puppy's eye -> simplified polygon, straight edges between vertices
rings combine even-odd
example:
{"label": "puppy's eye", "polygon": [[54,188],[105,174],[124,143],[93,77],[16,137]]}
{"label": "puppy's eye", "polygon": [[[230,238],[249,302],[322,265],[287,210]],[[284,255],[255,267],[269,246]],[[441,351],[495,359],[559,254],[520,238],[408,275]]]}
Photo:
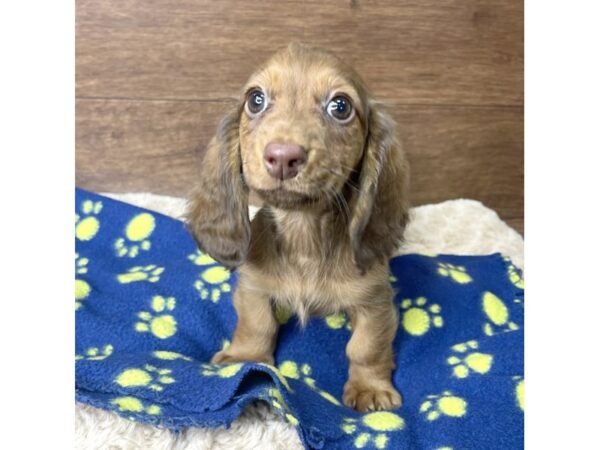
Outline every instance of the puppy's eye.
{"label": "puppy's eye", "polygon": [[246,110],[249,115],[253,117],[259,114],[265,110],[267,105],[267,99],[265,95],[261,90],[256,89],[252,90],[248,96],[246,103]]}
{"label": "puppy's eye", "polygon": [[329,115],[339,122],[343,123],[347,123],[353,118],[354,114],[354,110],[352,104],[348,98],[342,95],[338,95],[331,99],[327,105],[326,110]]}

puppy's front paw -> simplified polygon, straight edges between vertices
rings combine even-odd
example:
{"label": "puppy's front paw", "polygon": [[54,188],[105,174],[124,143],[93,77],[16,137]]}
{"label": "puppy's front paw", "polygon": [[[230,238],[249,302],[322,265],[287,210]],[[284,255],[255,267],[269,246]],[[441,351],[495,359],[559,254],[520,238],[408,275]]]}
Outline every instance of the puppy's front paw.
{"label": "puppy's front paw", "polygon": [[241,362],[258,362],[265,363],[270,365],[274,365],[274,360],[273,356],[263,355],[247,355],[235,353],[230,351],[230,349],[226,349],[219,352],[214,355],[211,360],[211,363],[216,364],[225,364]]}
{"label": "puppy's front paw", "polygon": [[360,412],[395,409],[402,405],[402,399],[400,394],[392,385],[389,381],[376,381],[371,384],[359,383],[349,380],[344,387],[343,402],[348,406],[355,409]]}

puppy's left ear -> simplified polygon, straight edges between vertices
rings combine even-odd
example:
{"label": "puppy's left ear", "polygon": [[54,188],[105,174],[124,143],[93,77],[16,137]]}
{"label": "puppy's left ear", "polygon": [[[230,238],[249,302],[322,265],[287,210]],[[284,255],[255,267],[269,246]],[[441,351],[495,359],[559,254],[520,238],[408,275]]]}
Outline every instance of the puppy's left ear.
{"label": "puppy's left ear", "polygon": [[374,102],[369,103],[367,138],[358,179],[359,190],[352,201],[352,214],[349,226],[349,231],[355,262],[360,271],[364,273],[376,262],[386,263],[401,243],[405,227],[408,221],[408,211],[409,207],[408,196],[409,169],[403,150],[395,135],[395,123],[388,113],[384,111],[380,105]]}

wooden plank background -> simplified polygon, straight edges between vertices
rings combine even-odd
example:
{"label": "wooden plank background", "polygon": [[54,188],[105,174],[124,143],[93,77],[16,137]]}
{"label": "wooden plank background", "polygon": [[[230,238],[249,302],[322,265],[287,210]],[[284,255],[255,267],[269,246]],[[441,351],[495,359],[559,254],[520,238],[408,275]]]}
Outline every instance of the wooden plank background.
{"label": "wooden plank background", "polygon": [[425,0],[349,1],[221,0],[217,2],[201,0],[76,0],[76,184],[97,191],[146,191],[184,197],[197,173],[198,162],[218,120],[255,67],[276,50],[294,39],[327,47],[348,61],[358,70],[377,97],[388,104],[397,122],[411,162],[413,204],[421,204],[461,197],[477,199],[499,212],[500,216],[519,231],[523,232],[523,4],[521,0]]}

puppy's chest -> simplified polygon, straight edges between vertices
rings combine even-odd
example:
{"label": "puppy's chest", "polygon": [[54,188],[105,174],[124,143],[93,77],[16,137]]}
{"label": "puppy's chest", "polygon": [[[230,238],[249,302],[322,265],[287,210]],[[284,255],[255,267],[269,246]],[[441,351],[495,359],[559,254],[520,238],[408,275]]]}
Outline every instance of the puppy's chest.
{"label": "puppy's chest", "polygon": [[301,314],[328,314],[342,310],[354,305],[365,297],[364,282],[352,260],[352,256],[344,229],[335,228],[331,219],[327,217],[315,217],[299,212],[289,212],[273,211],[275,220],[272,224],[271,233],[263,236],[262,246],[263,252],[251,255],[247,268],[255,289],[259,288],[276,301]]}
{"label": "puppy's chest", "polygon": [[270,287],[271,294],[275,301],[283,302],[296,310],[302,309],[312,314],[329,314],[334,313],[353,305],[360,301],[362,288],[360,280],[352,274],[351,270],[346,270],[345,264],[329,262],[324,263],[307,256],[297,256],[279,267],[274,277]]}

